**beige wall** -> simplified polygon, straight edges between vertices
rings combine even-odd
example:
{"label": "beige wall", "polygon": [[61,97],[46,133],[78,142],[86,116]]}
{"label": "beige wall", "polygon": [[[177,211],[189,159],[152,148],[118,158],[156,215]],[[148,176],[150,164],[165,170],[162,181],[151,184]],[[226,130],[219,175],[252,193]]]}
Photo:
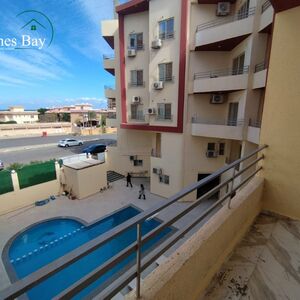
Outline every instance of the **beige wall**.
{"label": "beige wall", "polygon": [[19,124],[30,123],[34,123],[38,122],[38,114],[31,114],[33,115],[23,114],[25,115],[19,114],[0,114],[0,121],[5,122],[12,121],[16,121],[18,125]]}
{"label": "beige wall", "polygon": [[63,166],[66,180],[66,190],[71,191],[71,195],[76,197],[78,199],[82,199],[99,192],[101,188],[107,187],[107,163],[97,165],[80,170],[76,170],[66,166]]}
{"label": "beige wall", "polygon": [[[231,252],[247,231],[257,215],[261,210],[261,198],[263,190],[263,179],[256,177],[247,186],[242,189],[232,201],[232,208],[229,209],[225,206],[215,214],[213,218],[207,223],[171,255],[166,262],[161,265],[150,274],[143,282],[141,293],[143,299],[169,300],[195,299],[199,299],[212,278],[229,256]],[[125,298],[128,299],[135,299],[134,291]]]}
{"label": "beige wall", "polygon": [[275,21],[271,54],[269,70],[267,82],[265,104],[261,134],[261,143],[270,145],[266,152],[266,158],[264,164],[264,174],[266,181],[264,200],[264,208],[271,211],[294,218],[300,219],[300,187],[299,183],[300,177],[300,142],[299,119],[300,103],[299,99],[300,91],[299,81],[300,75],[300,42],[299,38],[300,18],[300,6],[280,13],[275,16]]}

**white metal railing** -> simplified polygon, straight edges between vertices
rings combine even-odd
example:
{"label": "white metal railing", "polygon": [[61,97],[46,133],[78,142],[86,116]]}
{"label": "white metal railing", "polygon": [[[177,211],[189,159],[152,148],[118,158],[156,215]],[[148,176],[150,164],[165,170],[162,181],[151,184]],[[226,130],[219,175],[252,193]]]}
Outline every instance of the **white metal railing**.
{"label": "white metal railing", "polygon": [[200,124],[215,125],[232,126],[243,126],[244,124],[244,120],[242,119],[237,119],[219,120],[210,120],[197,117],[192,117],[192,123],[195,124]]}
{"label": "white metal railing", "polygon": [[218,26],[233,22],[245,19],[255,14],[256,8],[254,7],[248,9],[248,11],[241,13],[237,13],[233,15],[226,17],[221,17],[217,19],[201,24],[197,26],[197,32],[202,30]]}
{"label": "white metal railing", "polygon": [[244,66],[240,68],[234,68],[220,69],[208,71],[200,72],[194,74],[194,79],[211,78],[215,78],[229,76],[233,76],[237,75],[248,74],[249,70],[249,66]]}

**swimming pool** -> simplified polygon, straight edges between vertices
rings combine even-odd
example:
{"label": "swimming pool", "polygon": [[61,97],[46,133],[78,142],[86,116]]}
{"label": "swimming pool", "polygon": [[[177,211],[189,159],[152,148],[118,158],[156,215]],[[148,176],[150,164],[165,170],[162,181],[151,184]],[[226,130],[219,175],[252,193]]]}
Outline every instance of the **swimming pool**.
{"label": "swimming pool", "polygon": [[[18,278],[23,278],[33,272],[89,241],[115,227],[140,213],[137,208],[130,206],[122,209],[90,225],[85,225],[81,222],[77,220],[66,218],[54,219],[40,223],[31,227],[18,235],[13,241],[8,251],[8,256],[12,267]],[[91,253],[49,278],[29,291],[27,295],[29,299],[50,299],[84,276],[132,243],[136,240],[136,227],[128,230]],[[80,299],[89,294],[94,290],[120,274],[126,267],[135,260],[135,254],[131,255],[102,276],[95,282],[78,294],[74,299]],[[143,252],[154,246],[163,238],[173,230],[171,228],[167,228],[143,246]],[[160,221],[156,219],[146,220],[142,225],[142,234],[144,235],[159,225]]]}

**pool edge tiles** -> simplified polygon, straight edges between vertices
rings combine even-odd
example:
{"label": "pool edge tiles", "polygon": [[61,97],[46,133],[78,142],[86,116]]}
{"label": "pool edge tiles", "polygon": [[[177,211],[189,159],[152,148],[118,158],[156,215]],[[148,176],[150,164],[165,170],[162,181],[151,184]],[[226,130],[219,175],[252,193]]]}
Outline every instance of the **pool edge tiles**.
{"label": "pool edge tiles", "polygon": [[86,227],[93,226],[93,225],[110,217],[119,212],[131,207],[135,209],[140,213],[144,211],[142,209],[133,204],[128,204],[117,209],[101,217],[90,222],[88,222],[78,217],[74,216],[59,216],[50,218],[35,222],[20,230],[11,237],[6,243],[3,249],[1,256],[2,261],[9,279],[11,283],[13,283],[23,278],[18,277],[17,273],[13,265],[10,260],[9,256],[9,252],[10,248],[15,240],[22,234],[31,229],[43,223],[54,220],[59,220],[63,219],[76,221],[80,223]]}

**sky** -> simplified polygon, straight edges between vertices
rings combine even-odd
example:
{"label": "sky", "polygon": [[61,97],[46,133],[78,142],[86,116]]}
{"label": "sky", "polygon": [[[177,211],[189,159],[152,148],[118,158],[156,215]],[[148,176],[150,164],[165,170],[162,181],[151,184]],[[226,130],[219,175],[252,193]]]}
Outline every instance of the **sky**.
{"label": "sky", "polygon": [[[79,103],[91,103],[96,108],[106,108],[106,102],[104,94],[104,85],[114,86],[115,78],[103,69],[103,54],[113,54],[113,51],[101,36],[101,20],[113,19],[113,0],[1,0],[0,21],[0,49],[0,109],[6,109],[12,105],[23,105],[27,109],[36,109],[42,107],[49,107]],[[14,49],[12,42],[13,37],[17,37],[17,46],[21,45],[31,49]],[[33,44],[35,38],[46,39],[43,46]],[[22,13],[29,10],[40,11],[43,15],[36,13]],[[33,19],[37,21],[24,28],[21,27]],[[20,38],[31,33],[30,46],[28,38]],[[8,37],[11,44],[3,44]],[[33,31],[32,24],[37,26],[37,31]],[[53,35],[53,42],[49,45],[50,40]]]}

